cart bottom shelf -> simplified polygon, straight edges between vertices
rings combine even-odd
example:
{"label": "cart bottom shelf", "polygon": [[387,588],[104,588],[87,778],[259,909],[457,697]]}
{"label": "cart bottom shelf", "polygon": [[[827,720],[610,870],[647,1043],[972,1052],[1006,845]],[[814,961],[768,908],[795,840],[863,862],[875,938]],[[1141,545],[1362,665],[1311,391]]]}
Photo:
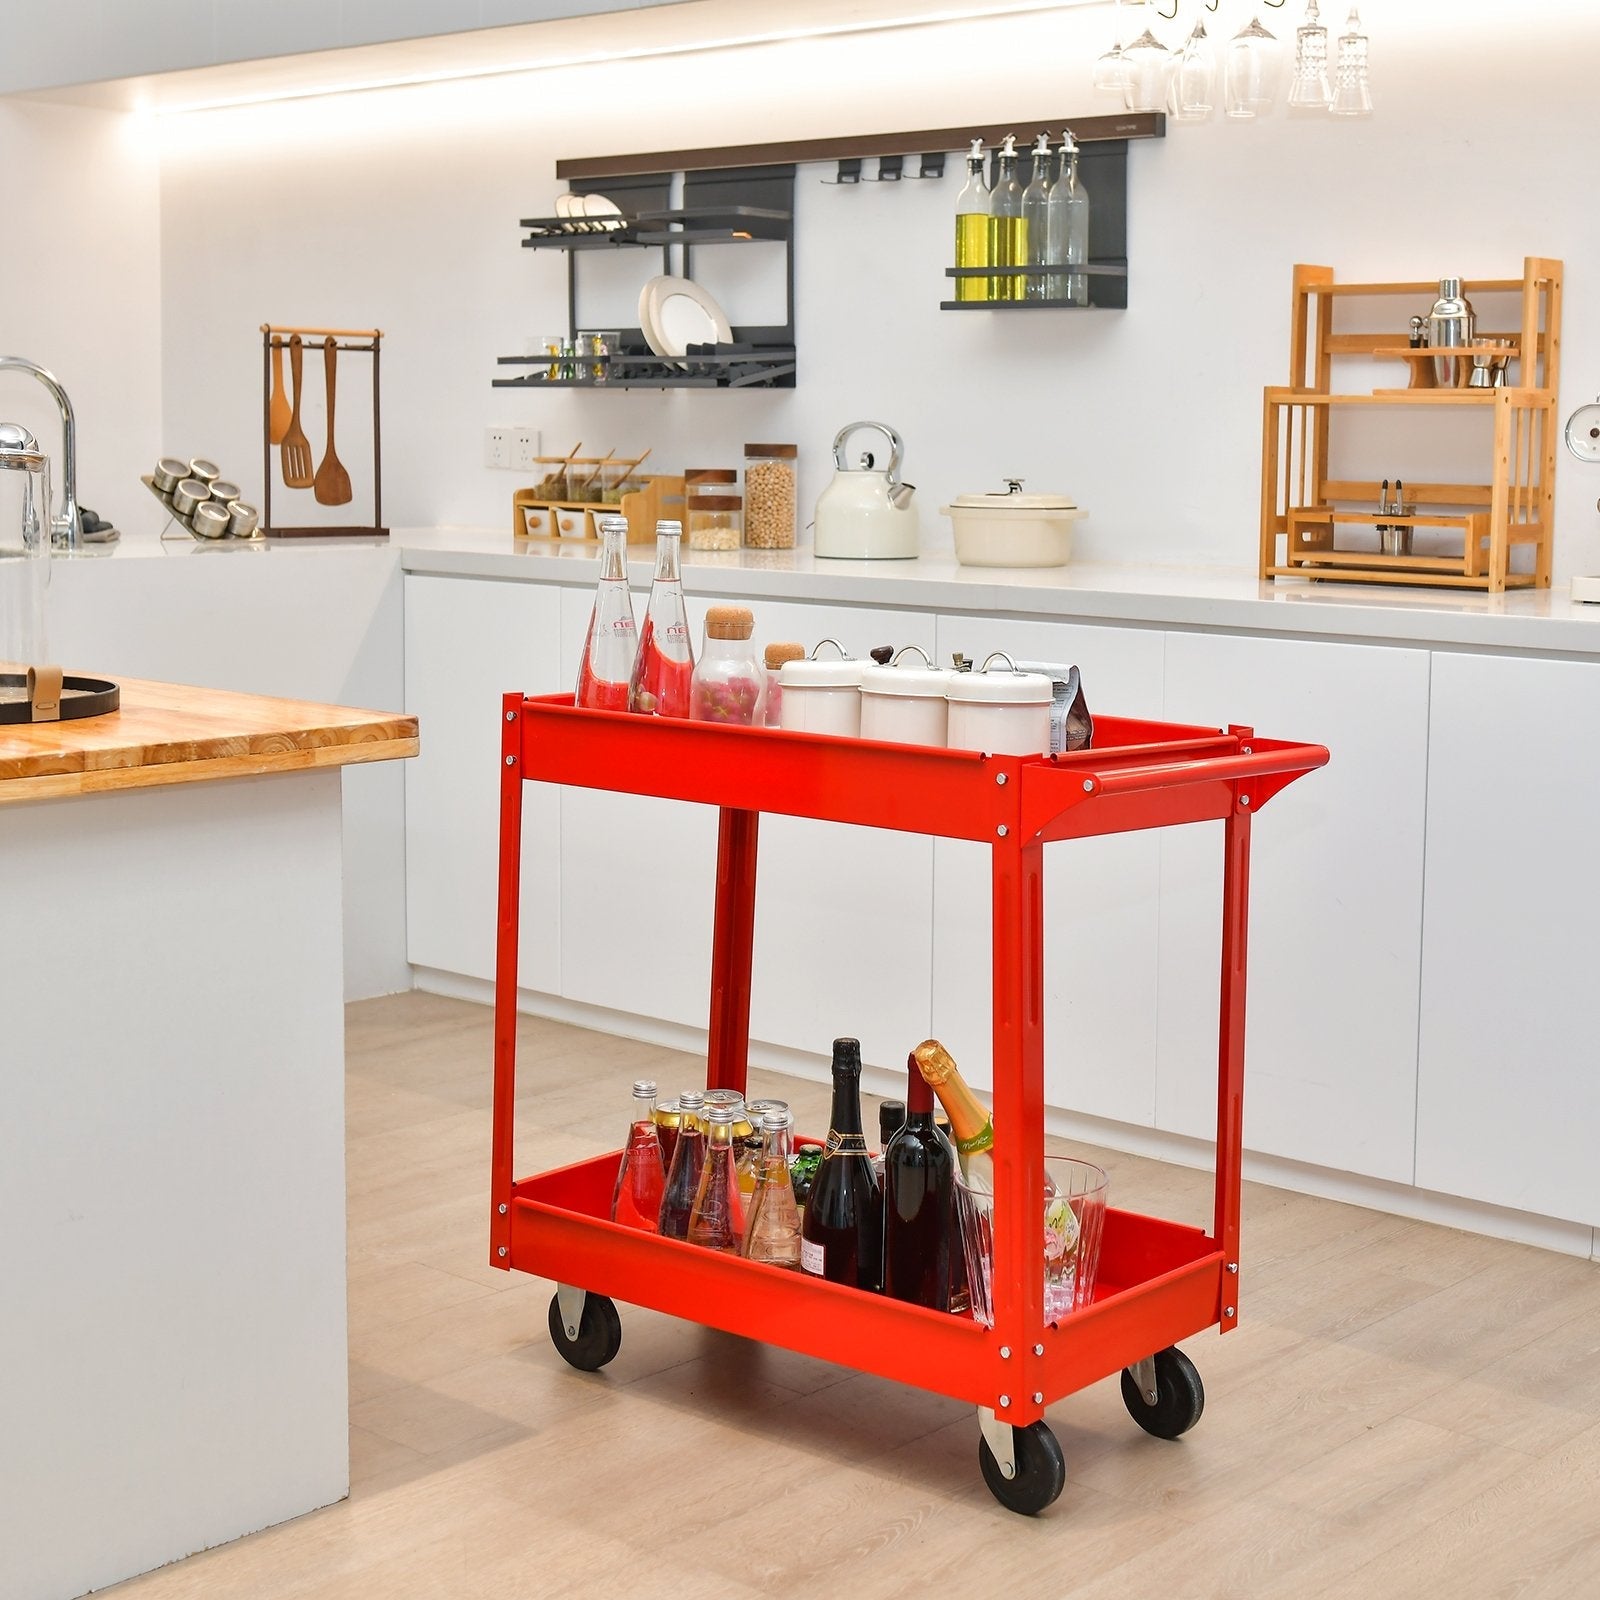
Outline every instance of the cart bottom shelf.
{"label": "cart bottom shelf", "polygon": [[[942,1313],[613,1224],[608,1217],[621,1152],[613,1152],[516,1183],[511,1204],[509,1257],[497,1264],[972,1403],[993,1407],[1001,1387],[1023,1392],[1007,1413],[1018,1424],[1033,1420],[1050,1403],[1219,1322],[1223,1305],[1224,1255],[1202,1229],[1112,1208],[1107,1212],[1095,1301],[1052,1327],[990,1330],[967,1318]],[[1027,1375],[999,1354],[1012,1343],[1025,1350],[1042,1343],[1045,1353]],[[1030,1390],[1044,1394],[1042,1405],[1027,1399]]]}

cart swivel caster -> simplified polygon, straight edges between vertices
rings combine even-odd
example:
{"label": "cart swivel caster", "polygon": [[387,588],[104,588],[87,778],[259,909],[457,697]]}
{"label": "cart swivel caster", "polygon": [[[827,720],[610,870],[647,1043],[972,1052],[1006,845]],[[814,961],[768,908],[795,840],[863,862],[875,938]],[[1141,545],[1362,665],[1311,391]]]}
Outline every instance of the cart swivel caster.
{"label": "cart swivel caster", "polygon": [[1199,1421],[1204,1409],[1204,1390],[1199,1374],[1190,1359],[1177,1347],[1170,1347],[1122,1371],[1121,1392],[1130,1415],[1148,1434],[1173,1441],[1191,1429]]}
{"label": "cart swivel caster", "polygon": [[622,1333],[620,1319],[613,1301],[606,1297],[560,1285],[550,1304],[548,1322],[551,1339],[558,1353],[572,1366],[583,1371],[597,1371],[614,1359],[620,1348]]}
{"label": "cart swivel caster", "polygon": [[1062,1493],[1065,1483],[1065,1464],[1061,1448],[1052,1431],[1042,1420],[1023,1427],[1013,1427],[998,1420],[993,1411],[980,1407],[979,1463],[986,1486],[1003,1506],[1022,1515],[1036,1515],[1052,1504]]}

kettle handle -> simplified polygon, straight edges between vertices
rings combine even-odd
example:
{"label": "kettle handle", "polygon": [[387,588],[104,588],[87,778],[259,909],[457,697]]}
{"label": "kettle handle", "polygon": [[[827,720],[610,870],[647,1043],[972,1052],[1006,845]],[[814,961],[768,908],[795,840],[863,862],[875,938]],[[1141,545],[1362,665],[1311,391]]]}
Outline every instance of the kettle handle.
{"label": "kettle handle", "polygon": [[899,472],[903,461],[904,449],[902,439],[892,427],[876,421],[857,421],[847,425],[836,434],[833,445],[833,452],[836,469],[841,472],[851,470],[847,464],[844,452],[845,443],[854,432],[864,429],[880,431],[890,443],[891,455],[887,476],[889,490],[892,495],[899,483]]}

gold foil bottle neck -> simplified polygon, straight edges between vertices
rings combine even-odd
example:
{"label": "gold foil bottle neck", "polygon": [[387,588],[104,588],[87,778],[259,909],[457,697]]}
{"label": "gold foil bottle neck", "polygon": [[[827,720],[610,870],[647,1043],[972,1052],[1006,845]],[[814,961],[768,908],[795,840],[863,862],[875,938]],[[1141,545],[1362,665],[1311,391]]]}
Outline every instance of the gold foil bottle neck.
{"label": "gold foil bottle neck", "polygon": [[924,1080],[934,1087],[946,1082],[956,1071],[956,1066],[949,1052],[936,1040],[929,1039],[916,1046],[912,1052],[912,1056]]}

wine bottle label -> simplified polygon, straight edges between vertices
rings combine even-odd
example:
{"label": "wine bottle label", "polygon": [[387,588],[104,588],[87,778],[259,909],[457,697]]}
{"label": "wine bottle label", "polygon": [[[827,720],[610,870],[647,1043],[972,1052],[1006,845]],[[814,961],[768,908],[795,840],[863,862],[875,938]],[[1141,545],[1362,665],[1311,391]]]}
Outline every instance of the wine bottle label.
{"label": "wine bottle label", "polygon": [[866,1145],[864,1132],[842,1133],[836,1130],[830,1130],[826,1143],[826,1156],[831,1156],[841,1153],[866,1153]]}
{"label": "wine bottle label", "polygon": [[824,1275],[825,1247],[820,1243],[801,1238],[800,1244],[800,1262],[802,1270],[806,1273],[820,1277]]}

